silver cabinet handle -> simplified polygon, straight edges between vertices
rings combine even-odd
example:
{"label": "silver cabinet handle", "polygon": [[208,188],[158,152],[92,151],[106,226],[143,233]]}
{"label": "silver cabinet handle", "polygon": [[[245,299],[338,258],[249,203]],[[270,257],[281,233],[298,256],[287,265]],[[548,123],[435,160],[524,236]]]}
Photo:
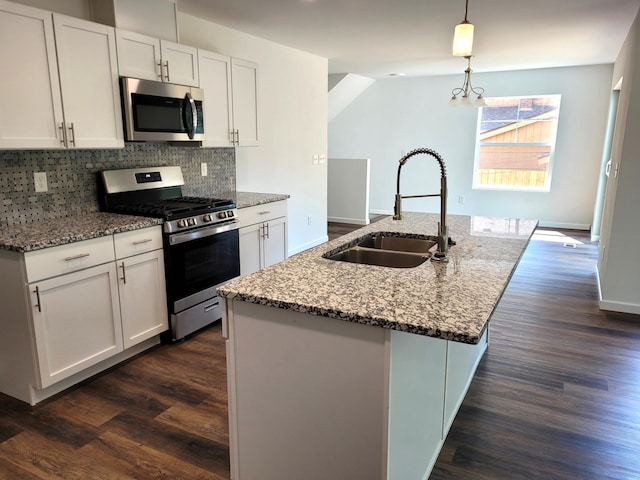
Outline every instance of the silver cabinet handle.
{"label": "silver cabinet handle", "polygon": [[33,291],[36,295],[37,302],[36,305],[34,305],[38,310],[38,312],[42,312],[41,306],[41,302],[39,288],[40,287],[36,286],[34,291]]}
{"label": "silver cabinet handle", "polygon": [[266,238],[269,239],[269,224],[267,223],[264,225],[266,233]]}
{"label": "silver cabinet handle", "polygon": [[144,239],[140,240],[132,242],[133,245],[138,245],[146,243],[152,242],[152,239]]}
{"label": "silver cabinet handle", "polygon": [[90,253],[81,253],[83,254],[79,254],[67,257],[64,258],[65,261],[71,261],[82,258],[90,256]]}
{"label": "silver cabinet handle", "polygon": [[127,285],[126,284],[126,272],[125,265],[124,261],[121,263],[122,275],[121,279],[123,280],[123,284]]}
{"label": "silver cabinet handle", "polygon": [[168,60],[166,61],[165,62],[165,69],[166,73],[165,77],[167,82],[171,81],[170,80],[169,68],[169,64]]}
{"label": "silver cabinet handle", "polygon": [[75,147],[76,146],[75,133],[74,123],[72,122],[71,122],[69,127],[68,128],[71,133],[71,139],[69,142],[69,144]]}
{"label": "silver cabinet handle", "polygon": [[260,215],[264,215],[269,214],[272,212],[270,211],[262,211],[257,213]]}
{"label": "silver cabinet handle", "polygon": [[158,76],[161,81],[163,77],[163,66],[162,62],[161,62],[156,65],[159,67],[159,72]]}
{"label": "silver cabinet handle", "polygon": [[58,126],[60,133],[60,142],[64,147],[66,144],[66,131],[64,126],[64,122],[61,122],[59,128]]}
{"label": "silver cabinet handle", "polygon": [[239,129],[236,129],[235,132],[235,144],[238,145],[239,145],[240,142],[239,137]]}

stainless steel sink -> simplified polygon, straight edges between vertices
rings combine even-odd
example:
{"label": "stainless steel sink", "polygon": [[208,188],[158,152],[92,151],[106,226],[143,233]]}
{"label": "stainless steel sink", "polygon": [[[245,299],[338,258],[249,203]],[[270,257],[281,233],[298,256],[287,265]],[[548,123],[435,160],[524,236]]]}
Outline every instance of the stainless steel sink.
{"label": "stainless steel sink", "polygon": [[359,246],[355,246],[326,257],[332,260],[363,264],[397,268],[410,268],[415,267],[425,262],[431,255],[430,253],[424,254],[420,254],[396,251],[371,248],[364,248]]}
{"label": "stainless steel sink", "polygon": [[427,239],[409,238],[384,235],[377,235],[375,236],[369,236],[357,244],[358,246],[377,249],[425,254],[430,254],[430,250],[437,242]]}
{"label": "stainless steel sink", "polygon": [[368,234],[324,255],[327,259],[346,262],[397,268],[411,268],[419,266],[432,256],[430,249],[438,243],[428,236],[421,238],[411,238],[396,236],[392,233],[378,232]]}

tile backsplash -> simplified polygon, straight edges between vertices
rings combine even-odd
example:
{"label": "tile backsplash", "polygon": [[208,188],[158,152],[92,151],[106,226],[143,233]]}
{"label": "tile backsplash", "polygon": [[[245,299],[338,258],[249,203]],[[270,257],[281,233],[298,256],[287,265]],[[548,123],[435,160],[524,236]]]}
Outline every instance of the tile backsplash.
{"label": "tile backsplash", "polygon": [[[231,148],[202,148],[173,146],[162,144],[145,144],[128,143],[123,150],[49,150],[43,151],[21,150],[0,150],[0,226],[27,223],[98,211],[97,185],[98,173],[103,170],[166,165],[181,165],[185,183],[183,193],[187,195],[212,196],[225,192],[235,191],[236,182],[235,163],[235,150]],[[34,172],[46,172],[48,192],[35,192]],[[204,177],[199,173],[202,162],[207,162],[208,175]]]}

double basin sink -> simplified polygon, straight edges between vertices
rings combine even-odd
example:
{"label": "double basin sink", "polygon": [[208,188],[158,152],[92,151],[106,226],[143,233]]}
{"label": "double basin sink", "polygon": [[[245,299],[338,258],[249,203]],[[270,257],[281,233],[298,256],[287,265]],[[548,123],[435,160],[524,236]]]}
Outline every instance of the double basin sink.
{"label": "double basin sink", "polygon": [[339,261],[396,268],[413,268],[423,263],[432,256],[431,250],[436,244],[435,237],[425,236],[418,238],[412,238],[397,236],[391,233],[372,233],[360,238],[351,246],[346,246],[325,254],[324,258]]}

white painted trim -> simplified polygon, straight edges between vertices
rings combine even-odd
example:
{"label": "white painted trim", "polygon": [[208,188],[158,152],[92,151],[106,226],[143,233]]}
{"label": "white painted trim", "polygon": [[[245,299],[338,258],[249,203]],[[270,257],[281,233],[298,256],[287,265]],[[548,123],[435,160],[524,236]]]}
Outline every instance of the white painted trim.
{"label": "white painted trim", "polygon": [[570,229],[573,230],[583,230],[588,231],[592,228],[590,224],[584,224],[556,222],[546,222],[541,220],[539,223],[539,227],[546,228]]}
{"label": "white painted trim", "polygon": [[370,222],[368,218],[366,219],[354,218],[334,217],[329,217],[327,218],[328,222],[343,223],[359,225],[368,225]]}
{"label": "white painted trim", "polygon": [[296,254],[314,247],[326,242],[329,240],[328,235],[318,238],[306,243],[288,251],[288,256],[292,256]]}
{"label": "white painted trim", "polygon": [[640,314],[640,304],[634,304],[622,302],[618,302],[606,300],[603,299],[602,289],[600,281],[600,273],[596,264],[596,278],[598,291],[599,307],[602,310],[624,313],[636,314]]}
{"label": "white painted trim", "polygon": [[599,309],[604,310],[623,313],[636,314],[640,315],[640,304],[634,304],[622,302],[609,301],[603,300],[599,300]]}

